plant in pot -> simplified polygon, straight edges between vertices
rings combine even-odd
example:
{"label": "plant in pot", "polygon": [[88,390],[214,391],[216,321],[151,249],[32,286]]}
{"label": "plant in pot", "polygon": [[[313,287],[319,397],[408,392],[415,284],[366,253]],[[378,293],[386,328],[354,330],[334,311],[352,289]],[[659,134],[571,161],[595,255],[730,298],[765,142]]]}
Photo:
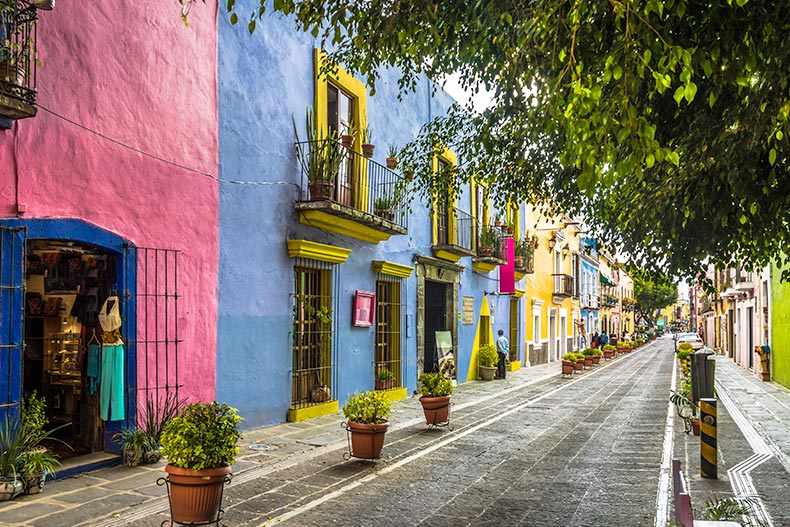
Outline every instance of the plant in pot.
{"label": "plant in pot", "polygon": [[18,468],[24,491],[29,494],[35,494],[43,490],[47,476],[53,476],[60,463],[57,455],[42,444],[44,440],[57,442],[71,450],[70,445],[53,436],[54,432],[71,425],[68,423],[47,431],[45,430],[49,424],[49,420],[46,416],[46,400],[34,390],[28,398],[22,401],[21,412],[21,430],[23,445],[18,454]]}
{"label": "plant in pot", "polygon": [[674,405],[677,415],[683,419],[685,433],[693,432],[694,435],[700,435],[700,424],[698,408],[692,401],[692,391],[690,378],[680,378],[680,380],[677,391],[672,391],[670,397],[670,402]]}
{"label": "plant in pot", "polygon": [[354,149],[354,144],[356,133],[356,128],[352,125],[348,125],[344,133],[340,135],[341,145],[345,148],[350,149]]}
{"label": "plant in pot", "polygon": [[570,352],[563,355],[562,360],[562,375],[570,375],[575,371],[575,367],[576,357],[575,353]]}
{"label": "plant in pot", "polygon": [[422,405],[427,424],[436,426],[448,423],[449,419],[449,412],[451,396],[454,390],[452,381],[444,377],[440,372],[422,374],[419,379],[420,391],[421,396],[419,400]]}
{"label": "plant in pot", "polygon": [[534,246],[526,237],[515,244],[514,251],[514,264],[517,269],[527,269],[527,263],[531,260],[534,253]]}
{"label": "plant in pot", "polygon": [[240,439],[239,422],[244,419],[238,415],[237,410],[223,403],[213,402],[209,403],[195,403],[188,405],[164,427],[161,438],[162,453],[168,460],[166,467],[172,521],[180,523],[218,522],[221,517],[221,499],[225,482],[229,480],[232,465],[238,452],[237,443]]}
{"label": "plant in pot", "polygon": [[595,365],[599,365],[600,361],[603,356],[603,352],[601,349],[597,348],[592,348],[592,352],[593,364]]}
{"label": "plant in pot", "polygon": [[161,435],[166,425],[177,415],[185,403],[183,399],[179,399],[175,392],[170,391],[160,402],[151,397],[147,397],[145,405],[138,416],[137,427],[125,429],[113,437],[114,442],[119,445],[123,452],[123,462],[128,466],[137,466],[141,464],[149,464],[157,462],[161,457],[160,447]]}
{"label": "plant in pot", "polygon": [[499,360],[499,356],[494,345],[489,344],[481,346],[478,350],[478,361],[480,378],[485,381],[489,381],[493,380],[496,373],[496,367]]}
{"label": "plant in pot", "polygon": [[375,390],[384,390],[391,389],[394,385],[395,381],[395,377],[394,373],[385,367],[382,367],[378,372],[376,376],[375,383]]}
{"label": "plant in pot", "polygon": [[616,348],[615,346],[610,344],[605,344],[602,349],[604,356],[605,359],[611,359],[615,357],[616,352]]}
{"label": "plant in pot", "polygon": [[300,142],[295,122],[293,121],[294,132],[296,137],[297,156],[303,172],[308,180],[308,187],[311,200],[316,201],[332,199],[335,179],[346,153],[337,144],[338,140],[336,131],[331,129],[327,132],[319,131],[317,119],[309,107],[306,112],[305,122],[307,134],[307,143]]}
{"label": "plant in pot", "polygon": [[393,198],[387,196],[383,197],[379,197],[374,199],[374,215],[387,219],[391,221],[394,217],[392,210],[393,208]]}
{"label": "plant in pot", "polygon": [[398,160],[399,150],[396,145],[389,145],[388,152],[386,160],[386,165],[388,169],[393,170],[397,166]]}
{"label": "plant in pot", "polygon": [[347,422],[343,424],[350,434],[350,456],[366,459],[380,459],[386,432],[389,424],[388,420],[391,407],[391,402],[382,391],[369,391],[367,392],[355,392],[348,400],[342,410]]}
{"label": "plant in pot", "polygon": [[361,146],[363,155],[367,158],[372,158],[374,154],[375,147],[372,143],[372,131],[368,124],[361,129]]}
{"label": "plant in pot", "polygon": [[480,232],[479,241],[477,251],[479,257],[492,257],[495,252],[495,248],[499,243],[499,234],[497,230],[490,225],[483,225]]}
{"label": "plant in pot", "polygon": [[585,367],[592,367],[594,361],[593,360],[592,348],[587,348],[582,350],[581,354],[583,358]]}
{"label": "plant in pot", "polygon": [[18,466],[19,456],[25,447],[25,434],[24,425],[18,418],[10,417],[7,413],[0,427],[0,501],[6,501],[12,499],[23,491],[23,485]]}

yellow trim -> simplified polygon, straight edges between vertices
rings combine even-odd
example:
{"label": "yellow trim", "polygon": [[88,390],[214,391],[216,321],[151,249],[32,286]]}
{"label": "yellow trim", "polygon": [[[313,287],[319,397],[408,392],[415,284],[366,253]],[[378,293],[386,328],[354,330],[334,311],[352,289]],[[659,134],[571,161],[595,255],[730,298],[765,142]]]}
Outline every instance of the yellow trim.
{"label": "yellow trim", "polygon": [[404,399],[407,397],[407,390],[404,386],[400,388],[395,388],[387,390],[382,391],[387,398],[391,401],[396,401]]}
{"label": "yellow trim", "polygon": [[[353,148],[357,152],[361,151],[361,129],[367,125],[367,91],[364,84],[338,65],[336,73],[325,77],[320,77],[320,68],[326,54],[321,50],[314,47],[314,66],[315,88],[314,111],[319,133],[328,133],[327,111],[328,87],[329,81],[343,91],[354,101],[354,120],[352,124],[356,131]],[[367,195],[367,162],[357,162],[354,167],[355,197],[355,208],[366,211]]]}
{"label": "yellow trim", "polygon": [[374,260],[372,263],[373,268],[376,273],[393,276],[401,278],[409,278],[414,270],[414,267],[403,265],[388,261]]}
{"label": "yellow trim", "polygon": [[478,272],[487,273],[491,272],[496,268],[498,264],[484,261],[473,261],[473,270]]}
{"label": "yellow trim", "polygon": [[293,258],[305,258],[332,263],[345,263],[352,250],[341,247],[337,247],[307,240],[299,240],[289,239],[287,241],[289,256]]}
{"label": "yellow trim", "polygon": [[516,362],[510,362],[510,364],[509,371],[513,372],[521,369],[521,363],[518,361],[514,361]]}
{"label": "yellow trim", "polygon": [[[470,360],[469,367],[467,374],[467,381],[477,380],[478,376],[478,368],[477,351],[481,344],[485,340],[491,344],[495,343],[493,329],[490,319],[490,311],[488,303],[487,295],[483,295],[483,300],[478,318],[478,322],[472,348],[472,352]],[[482,336],[487,333],[487,338],[483,340]]]}
{"label": "yellow trim", "polygon": [[339,410],[339,405],[338,401],[332,401],[303,408],[289,409],[288,417],[288,421],[293,422],[303,421],[309,419],[337,413]]}
{"label": "yellow trim", "polygon": [[335,216],[319,210],[302,210],[299,215],[300,223],[323,230],[344,235],[367,242],[373,243],[377,243],[388,240],[392,236],[390,233],[377,230],[360,223],[348,219]]}
{"label": "yellow trim", "polygon": [[525,292],[527,291],[520,289],[515,289],[514,296],[517,298],[522,298],[525,296]]}
{"label": "yellow trim", "polygon": [[[481,310],[479,315],[480,317],[487,316],[485,317],[490,317],[490,312],[489,305],[487,301],[487,295],[484,295],[483,299],[484,301],[481,307]],[[493,336],[493,331],[492,334]]]}
{"label": "yellow trim", "polygon": [[436,258],[438,258],[456,263],[460,261],[461,257],[460,255],[448,251],[442,250],[436,250],[432,252]]}
{"label": "yellow trim", "polygon": [[519,270],[514,270],[514,277],[516,281],[523,279],[526,274],[525,272],[517,271]]}

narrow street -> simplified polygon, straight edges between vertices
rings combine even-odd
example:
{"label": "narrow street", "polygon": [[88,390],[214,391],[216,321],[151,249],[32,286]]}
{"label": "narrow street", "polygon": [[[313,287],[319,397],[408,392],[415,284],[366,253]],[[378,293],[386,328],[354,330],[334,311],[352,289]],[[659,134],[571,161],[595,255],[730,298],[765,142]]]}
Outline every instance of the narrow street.
{"label": "narrow street", "polygon": [[[666,527],[674,518],[669,460],[680,458],[698,514],[710,499],[756,495],[758,513],[765,527],[788,525],[790,511],[783,494],[789,478],[790,392],[775,383],[764,383],[723,356],[717,358],[718,423],[718,480],[702,479],[699,474],[699,438],[687,433],[667,402],[674,369],[673,341],[661,338],[639,350],[569,378],[561,378],[554,363],[511,373],[506,381],[464,383],[455,391],[451,428],[427,429],[416,396],[394,404],[382,460],[343,459],[348,448],[339,413],[304,423],[289,423],[245,432],[232,483],[225,488],[223,525],[228,527],[272,525],[307,526],[529,526]],[[163,463],[133,468],[118,466],[52,482],[43,493],[4,505],[0,525],[93,527],[158,526],[169,519],[165,489],[155,483],[164,474]]]}
{"label": "narrow street", "polygon": [[452,417],[453,430],[428,430],[420,424],[388,434],[383,461],[372,463],[360,460],[342,461],[337,451],[258,480],[232,484],[227,490],[226,524],[235,525],[281,524],[286,525],[328,525],[372,525],[476,526],[481,525],[580,526],[611,525],[632,526],[653,524],[673,355],[668,341],[663,341],[569,381],[556,376],[463,408],[463,399],[457,400]]}

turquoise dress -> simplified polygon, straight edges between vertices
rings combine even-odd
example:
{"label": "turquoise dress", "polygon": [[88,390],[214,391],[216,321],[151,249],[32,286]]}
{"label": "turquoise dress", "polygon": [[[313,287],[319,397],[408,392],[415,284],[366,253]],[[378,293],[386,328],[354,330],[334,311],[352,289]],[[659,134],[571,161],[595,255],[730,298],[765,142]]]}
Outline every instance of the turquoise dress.
{"label": "turquoise dress", "polygon": [[118,344],[104,345],[101,353],[100,392],[99,400],[100,406],[100,418],[105,421],[116,421],[125,419],[124,406],[124,347],[122,343]]}

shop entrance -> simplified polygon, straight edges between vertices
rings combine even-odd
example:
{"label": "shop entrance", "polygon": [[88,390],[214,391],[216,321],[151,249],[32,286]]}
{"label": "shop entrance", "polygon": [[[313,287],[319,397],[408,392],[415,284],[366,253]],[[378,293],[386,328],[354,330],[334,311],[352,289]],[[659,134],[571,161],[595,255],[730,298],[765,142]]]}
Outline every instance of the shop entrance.
{"label": "shop entrance", "polygon": [[[72,449],[55,442],[47,446],[57,451],[60,459],[105,450],[105,421],[124,419],[124,368],[102,370],[101,356],[103,332],[98,318],[107,299],[107,311],[119,304],[117,275],[118,259],[112,253],[91,245],[71,241],[34,239],[27,241],[23,330],[24,346],[22,370],[22,395],[26,400],[34,394],[45,399],[47,416],[52,427],[60,427],[54,435]],[[106,408],[103,415],[100,408],[103,403]]]}

